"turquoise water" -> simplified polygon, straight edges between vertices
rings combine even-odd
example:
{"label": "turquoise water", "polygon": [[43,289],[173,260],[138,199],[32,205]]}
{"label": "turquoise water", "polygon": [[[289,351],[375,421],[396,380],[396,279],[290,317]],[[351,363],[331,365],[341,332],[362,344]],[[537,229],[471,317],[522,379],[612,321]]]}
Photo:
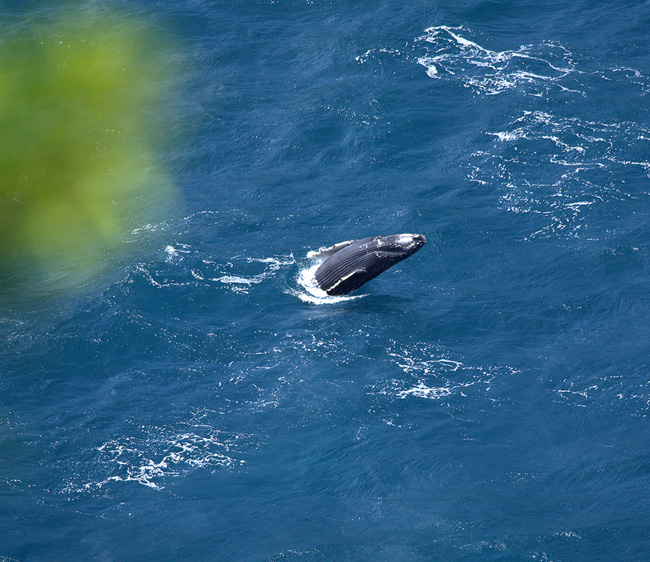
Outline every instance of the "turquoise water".
{"label": "turquoise water", "polygon": [[[185,135],[163,155],[186,204],[165,222],[142,225],[132,234],[151,243],[96,287],[37,310],[2,311],[0,325],[0,561],[303,561],[645,561],[650,557],[649,345],[650,83],[650,3],[574,1],[339,2],[295,1],[223,2],[165,0],[119,3],[142,14],[183,44],[186,56],[173,115]],[[312,264],[308,252],[351,238],[404,232],[426,234],[427,246],[345,299],[311,299],[299,280]],[[24,6],[4,6],[0,12],[8,27],[25,26]]]}

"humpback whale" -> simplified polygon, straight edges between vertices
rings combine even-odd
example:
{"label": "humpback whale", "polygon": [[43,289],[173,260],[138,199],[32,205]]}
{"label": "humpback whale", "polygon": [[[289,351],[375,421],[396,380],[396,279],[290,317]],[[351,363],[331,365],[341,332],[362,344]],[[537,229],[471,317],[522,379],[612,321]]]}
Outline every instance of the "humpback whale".
{"label": "humpback whale", "polygon": [[325,291],[328,295],[337,296],[345,295],[357,289],[392,266],[415,253],[425,244],[426,240],[425,236],[418,234],[399,234],[386,236],[377,236],[343,242],[321,251],[315,255],[320,256],[326,256],[325,260],[316,271],[314,278],[319,288]]}

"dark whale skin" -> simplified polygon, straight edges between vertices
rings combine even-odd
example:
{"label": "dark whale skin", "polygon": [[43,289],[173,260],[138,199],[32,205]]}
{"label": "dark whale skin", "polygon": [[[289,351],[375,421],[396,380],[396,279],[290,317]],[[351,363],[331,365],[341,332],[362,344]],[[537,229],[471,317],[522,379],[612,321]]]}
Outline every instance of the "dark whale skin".
{"label": "dark whale skin", "polygon": [[353,241],[333,253],[315,272],[315,279],[318,287],[331,296],[340,296],[349,294],[397,263],[412,255],[425,244],[426,238],[419,234],[398,234],[396,235],[370,237]]}

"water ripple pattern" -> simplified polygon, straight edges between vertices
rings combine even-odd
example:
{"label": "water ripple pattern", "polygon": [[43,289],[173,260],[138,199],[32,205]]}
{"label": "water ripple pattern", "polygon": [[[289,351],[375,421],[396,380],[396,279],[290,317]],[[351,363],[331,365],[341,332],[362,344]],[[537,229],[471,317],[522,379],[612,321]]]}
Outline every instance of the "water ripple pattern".
{"label": "water ripple pattern", "polygon": [[[27,304],[0,308],[0,562],[645,562],[650,559],[650,367],[650,103],[650,7],[647,2],[431,0],[330,2],[303,0],[216,2],[200,0],[120,1],[123,11],[135,10],[178,47],[179,91],[166,100],[172,143],[160,154],[184,199],[168,217],[135,219],[123,241],[126,257],[103,278],[46,302],[34,299],[30,284],[14,295],[0,278],[0,300]],[[429,242],[416,254],[345,297],[330,297],[313,284],[326,245],[352,239],[405,232],[422,232]],[[0,2],[0,26],[4,39],[66,11],[58,2]],[[0,99],[16,75],[0,65]],[[102,2],[80,1],[89,14],[109,9]]]}
{"label": "water ripple pattern", "polygon": [[[225,468],[235,469],[245,462],[233,457],[233,451],[244,436],[231,437],[215,429],[208,423],[200,423],[200,418],[206,418],[205,413],[191,417],[184,432],[172,433],[167,428],[151,427],[141,427],[132,435],[122,435],[103,443],[94,449],[93,460],[84,459],[84,465],[93,466],[94,479],[88,482],[70,481],[62,491],[67,494],[80,493],[96,493],[103,488],[121,483],[135,483],[158,490],[163,489],[170,478],[181,477],[191,470]],[[85,474],[83,468],[79,467],[79,474]]]}
{"label": "water ripple pattern", "polygon": [[590,121],[574,117],[564,117],[541,111],[527,111],[507,125],[504,130],[486,133],[493,138],[488,148],[471,154],[469,179],[480,186],[497,184],[499,192],[500,207],[511,213],[530,213],[538,216],[536,223],[540,227],[524,236],[528,240],[547,236],[575,237],[584,232],[587,237],[590,231],[590,215],[601,215],[603,207],[620,202],[646,201],[650,194],[648,150],[650,146],[650,130],[645,126],[633,122],[605,123]]}
{"label": "water ripple pattern", "polygon": [[419,56],[416,61],[425,68],[428,76],[435,79],[458,81],[465,87],[472,89],[478,94],[493,96],[514,89],[522,90],[529,95],[538,96],[546,95],[553,90],[581,93],[576,88],[575,66],[570,52],[560,44],[548,40],[537,45],[523,45],[514,50],[496,51],[482,46],[473,40],[469,39],[470,33],[462,27],[453,28],[443,25],[429,28],[415,40],[425,46],[426,54]]}

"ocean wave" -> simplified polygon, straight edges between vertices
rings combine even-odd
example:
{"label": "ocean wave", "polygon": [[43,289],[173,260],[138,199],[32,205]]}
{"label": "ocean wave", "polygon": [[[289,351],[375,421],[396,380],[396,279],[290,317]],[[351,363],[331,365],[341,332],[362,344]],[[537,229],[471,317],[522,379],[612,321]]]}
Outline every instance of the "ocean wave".
{"label": "ocean wave", "polygon": [[467,365],[456,359],[451,359],[447,352],[435,345],[422,342],[406,346],[394,341],[387,351],[389,361],[402,371],[403,377],[388,379],[372,386],[369,393],[387,396],[396,399],[416,398],[434,400],[448,400],[454,398],[480,397],[491,402],[498,402],[498,397],[492,393],[496,378],[514,375],[519,371],[510,367],[478,366]]}
{"label": "ocean wave", "polygon": [[252,285],[259,284],[273,276],[282,268],[293,264],[295,261],[292,255],[282,258],[268,257],[270,258],[245,258],[246,263],[251,264],[259,263],[264,265],[264,270],[260,273],[246,276],[238,275],[223,275],[211,279],[211,281],[217,281],[228,286],[233,292],[245,294],[249,292]]}
{"label": "ocean wave", "polygon": [[464,86],[484,95],[497,95],[516,88],[523,89],[531,95],[543,95],[554,89],[585,95],[576,86],[575,81],[567,81],[568,77],[576,72],[572,54],[561,44],[549,41],[531,45],[523,45],[513,50],[496,51],[489,49],[466,37],[470,32],[462,27],[451,27],[442,25],[428,28],[415,41],[425,45],[426,53],[417,57],[417,62],[425,68],[428,76],[434,79],[444,79],[458,81]]}
{"label": "ocean wave", "polygon": [[634,181],[621,182],[620,177],[645,183],[650,173],[650,161],[646,157],[650,128],[632,122],[606,123],[581,119],[577,117],[562,117],[544,111],[524,111],[520,116],[510,122],[506,129],[486,133],[494,138],[488,149],[475,152],[470,157],[468,179],[481,185],[494,184],[500,192],[499,201],[502,208],[511,213],[531,213],[539,216],[537,229],[524,235],[526,240],[550,236],[575,237],[589,225],[585,217],[588,212],[611,202],[648,197],[650,193],[636,189]]}
{"label": "ocean wave", "polygon": [[358,64],[366,64],[373,60],[392,59],[417,64],[425,68],[426,75],[435,80],[456,83],[480,96],[496,96],[509,92],[519,92],[529,97],[547,99],[556,94],[569,95],[576,99],[588,97],[592,88],[618,83],[627,87],[632,86],[640,96],[645,96],[650,90],[650,82],[644,72],[632,67],[612,65],[604,66],[598,61],[592,61],[580,54],[575,54],[559,41],[543,40],[503,50],[492,49],[483,45],[472,30],[463,26],[438,25],[426,28],[422,34],[400,48],[385,46],[368,49],[354,58]]}
{"label": "ocean wave", "polygon": [[608,412],[620,410],[637,417],[646,418],[650,407],[650,383],[643,377],[637,377],[636,373],[628,374],[621,374],[617,373],[604,376],[586,376],[582,378],[568,379],[559,379],[553,382],[550,388],[554,402],[577,408],[590,408]]}
{"label": "ocean wave", "polygon": [[144,434],[118,436],[103,443],[93,450],[94,477],[89,481],[81,483],[76,480],[68,483],[63,492],[68,493],[92,492],[104,488],[110,484],[133,483],[159,490],[165,488],[165,482],[170,478],[181,476],[194,469],[203,468],[236,468],[245,463],[233,454],[243,437],[230,435],[203,424],[191,424],[187,430],[172,433],[165,428],[154,427],[142,428]]}
{"label": "ocean wave", "polygon": [[370,49],[355,57],[356,63],[363,64],[387,58],[417,64],[424,67],[426,73],[431,79],[457,83],[479,95],[494,96],[513,91],[520,91],[529,96],[541,98],[557,91],[582,97],[587,96],[581,76],[585,72],[578,67],[575,56],[567,47],[556,41],[547,40],[500,51],[488,48],[478,43],[472,31],[462,26],[457,27],[440,25],[426,28],[423,34],[399,49],[383,46]]}
{"label": "ocean wave", "polygon": [[228,260],[218,261],[206,257],[198,250],[187,244],[174,243],[166,245],[163,250],[165,258],[161,261],[137,264],[134,269],[151,285],[157,288],[163,288],[185,286],[220,286],[238,294],[248,294],[253,286],[264,282],[275,276],[281,270],[295,263],[292,254],[282,256],[261,258],[240,256],[233,257]]}

